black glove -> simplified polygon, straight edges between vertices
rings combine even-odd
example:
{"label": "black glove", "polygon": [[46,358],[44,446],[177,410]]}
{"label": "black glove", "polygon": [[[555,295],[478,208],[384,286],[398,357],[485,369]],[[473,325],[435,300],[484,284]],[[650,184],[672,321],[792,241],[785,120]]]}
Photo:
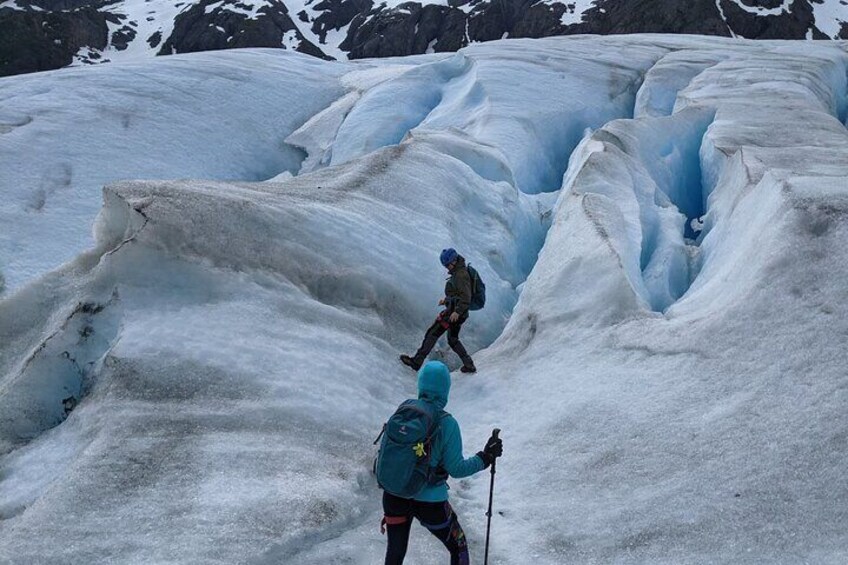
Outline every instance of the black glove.
{"label": "black glove", "polygon": [[503,450],[502,440],[498,437],[492,436],[488,441],[483,450],[477,453],[478,457],[480,457],[484,464],[484,469],[489,467],[494,461],[498,457],[502,456]]}

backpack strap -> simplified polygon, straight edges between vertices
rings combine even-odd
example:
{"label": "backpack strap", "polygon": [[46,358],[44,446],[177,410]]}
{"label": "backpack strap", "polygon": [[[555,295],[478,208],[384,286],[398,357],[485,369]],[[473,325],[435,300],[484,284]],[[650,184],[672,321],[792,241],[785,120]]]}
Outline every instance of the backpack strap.
{"label": "backpack strap", "polygon": [[384,434],[388,423],[384,423],[382,427],[381,431],[377,437],[374,441],[372,445],[377,445],[380,440]]}
{"label": "backpack strap", "polygon": [[[440,463],[433,471],[428,482],[431,486],[440,484],[447,481],[449,474]],[[439,431],[441,431],[441,426],[440,428],[441,421],[451,416],[451,414],[443,410],[440,410],[437,419],[439,426]],[[441,440],[441,433],[438,439]]]}

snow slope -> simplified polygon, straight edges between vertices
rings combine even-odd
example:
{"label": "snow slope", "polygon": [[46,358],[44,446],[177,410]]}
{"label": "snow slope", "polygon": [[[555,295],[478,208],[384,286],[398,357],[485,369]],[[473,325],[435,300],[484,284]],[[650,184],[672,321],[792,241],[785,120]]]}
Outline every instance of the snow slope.
{"label": "snow slope", "polygon": [[[378,563],[381,559],[379,494],[370,474],[371,442],[394,406],[414,391],[414,380],[395,355],[414,348],[435,312],[442,283],[437,250],[454,244],[484,276],[490,300],[462,331],[481,372],[471,377],[456,374],[449,409],[462,424],[467,452],[479,450],[494,425],[504,429],[505,455],[498,466],[492,553],[494,563],[843,563],[846,557],[844,459],[846,440],[845,214],[848,209],[848,54],[844,45],[649,36],[516,40],[471,46],[456,54],[332,64],[294,54],[248,51],[185,56],[3,80],[0,86],[18,93],[62,89],[64,100],[44,95],[34,121],[0,136],[0,150],[10,164],[27,158],[30,145],[15,138],[40,120],[58,136],[85,136],[106,176],[88,154],[60,154],[81,170],[81,188],[128,176],[154,179],[114,182],[101,192],[79,189],[47,198],[72,230],[89,230],[98,204],[93,241],[50,238],[51,221],[25,209],[25,166],[3,176],[10,241],[54,250],[53,262],[76,256],[57,270],[5,258],[4,273],[12,285],[0,306],[0,562]],[[151,75],[185,96],[156,103],[158,91],[136,105],[141,116],[157,108],[161,119],[141,121],[131,137],[71,106],[85,97],[87,79],[98,78],[100,97],[125,107]],[[474,562],[482,559],[488,474],[452,482],[451,497],[469,537]],[[129,166],[156,139],[176,139],[162,175]],[[408,563],[437,563],[444,551],[416,527]],[[233,73],[243,64],[239,90],[220,91],[221,65]],[[193,99],[214,101],[216,112],[197,122]],[[23,113],[39,100],[20,96],[2,111]],[[7,257],[25,257],[13,244]]]}
{"label": "snow slope", "polygon": [[107,69],[78,69],[0,81],[0,134],[0,187],[6,204],[0,209],[0,269],[10,290],[59,265],[91,245],[91,224],[100,207],[101,186],[123,178],[191,178],[265,180],[285,170],[298,171],[303,154],[283,141],[287,135],[344,92],[335,78],[345,69],[305,57],[292,57],[272,51],[255,50],[199,55],[193,58],[169,58],[161,64],[126,64]]}

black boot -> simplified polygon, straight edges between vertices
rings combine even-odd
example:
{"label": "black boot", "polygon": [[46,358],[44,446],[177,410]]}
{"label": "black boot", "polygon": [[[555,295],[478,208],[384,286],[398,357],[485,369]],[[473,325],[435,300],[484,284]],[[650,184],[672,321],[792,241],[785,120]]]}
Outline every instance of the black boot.
{"label": "black boot", "polygon": [[400,361],[404,364],[416,371],[420,369],[422,363],[415,358],[409,356],[404,354],[400,355]]}
{"label": "black boot", "polygon": [[469,359],[466,363],[464,363],[460,370],[463,373],[476,373],[476,368],[473,362]]}

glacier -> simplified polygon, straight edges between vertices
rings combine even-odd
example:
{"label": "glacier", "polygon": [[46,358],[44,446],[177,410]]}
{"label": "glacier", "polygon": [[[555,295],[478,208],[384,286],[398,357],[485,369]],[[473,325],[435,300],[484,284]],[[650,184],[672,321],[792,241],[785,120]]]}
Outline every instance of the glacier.
{"label": "glacier", "polygon": [[[414,377],[395,357],[414,346],[437,311],[442,282],[437,251],[454,245],[487,282],[487,307],[472,317],[462,334],[480,369],[474,377],[455,374],[450,410],[461,423],[468,453],[481,448],[493,426],[502,428],[505,449],[496,480],[491,556],[494,563],[844,563],[848,555],[844,461],[848,443],[847,342],[848,44],[638,35],[498,41],[466,47],[457,53],[331,63],[290,52],[256,49],[185,55],[0,79],[1,271],[6,286],[0,295],[0,563],[374,563],[382,561],[379,493],[371,473],[372,441],[396,405],[415,391]],[[482,561],[488,474],[451,482],[451,498],[469,539],[473,561]],[[421,528],[413,529],[408,564],[440,562],[444,549]],[[456,368],[456,358],[442,345],[434,354]]]}

